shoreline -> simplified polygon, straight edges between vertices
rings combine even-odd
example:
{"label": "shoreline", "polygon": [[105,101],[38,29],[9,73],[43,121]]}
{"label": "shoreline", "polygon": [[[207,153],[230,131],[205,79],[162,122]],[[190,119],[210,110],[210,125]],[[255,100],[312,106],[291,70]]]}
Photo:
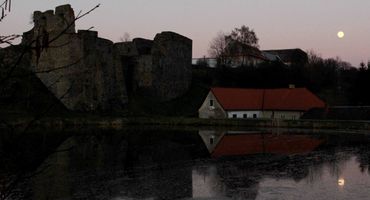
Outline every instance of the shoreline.
{"label": "shoreline", "polygon": [[[31,118],[18,118],[11,120],[10,125],[16,128],[20,128],[29,126],[31,122],[31,128],[74,129],[94,128],[109,129],[123,129],[128,127],[141,126],[158,126],[181,127],[200,127],[204,128],[211,127],[215,128],[219,127],[230,128],[274,128],[297,129],[313,129],[332,130],[365,131],[370,131],[370,121],[333,120],[282,120],[260,119],[207,119],[193,118],[171,117],[120,117],[105,117],[90,116],[86,117],[49,117],[38,120],[34,120]],[[0,128],[6,128],[6,124],[0,124]]]}

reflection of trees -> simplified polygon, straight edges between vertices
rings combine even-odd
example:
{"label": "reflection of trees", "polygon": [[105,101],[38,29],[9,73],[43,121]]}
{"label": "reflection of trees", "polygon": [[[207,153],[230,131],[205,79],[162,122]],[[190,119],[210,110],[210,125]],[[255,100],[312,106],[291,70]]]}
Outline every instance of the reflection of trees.
{"label": "reflection of trees", "polygon": [[258,173],[256,168],[250,168],[243,166],[234,165],[230,163],[225,163],[218,166],[218,173],[226,187],[226,196],[231,197],[234,199],[256,199],[258,192],[258,183],[262,176]]}
{"label": "reflection of trees", "polygon": [[[320,180],[326,168],[328,168],[331,175],[337,177],[341,172],[344,165],[343,163],[351,157],[347,152],[339,151],[335,150],[322,151],[318,151],[303,155],[294,155],[284,156],[265,154],[232,157],[220,159],[216,164],[217,168],[217,172],[220,182],[224,185],[225,191],[225,195],[234,199],[254,199],[257,197],[259,188],[259,183],[263,178],[286,179],[291,179],[297,182],[305,179],[312,183]],[[204,173],[204,177],[208,175],[208,171],[200,169],[197,173]]]}
{"label": "reflection of trees", "polygon": [[282,156],[263,154],[258,155],[242,157],[236,160],[223,160],[217,168],[220,176],[221,176],[223,181],[226,186],[226,195],[236,199],[255,199],[257,196],[261,179],[265,177],[271,177],[279,179],[282,178],[288,178],[299,181],[307,177],[309,173],[309,168],[313,163],[309,161],[305,161],[305,158],[298,156]]}
{"label": "reflection of trees", "polygon": [[308,168],[309,172],[308,175],[308,179],[307,179],[309,183],[313,183],[317,181],[318,180],[320,180],[324,173],[324,168],[326,167],[331,176],[339,178],[343,171],[343,168],[346,166],[343,164],[349,160],[351,156],[347,153],[335,148],[330,148],[332,149],[326,149],[326,151],[321,151],[317,152],[311,156],[313,157],[308,160],[312,163],[311,164]]}
{"label": "reflection of trees", "polygon": [[347,133],[345,134],[341,134],[329,135],[328,137],[326,148],[322,149],[328,154],[332,155],[333,159],[331,162],[332,174],[337,174],[341,170],[336,167],[342,165],[338,161],[342,160],[342,162],[348,158],[348,153],[343,155],[343,152],[350,151],[357,156],[357,162],[360,162],[359,167],[362,172],[368,171],[370,172],[369,166],[370,164],[370,148],[368,147],[370,142],[370,138],[368,134],[364,134],[358,133],[355,134],[351,133]]}
{"label": "reflection of trees", "polygon": [[367,171],[370,175],[370,148],[367,146],[362,146],[359,149],[358,153],[357,151],[357,162],[359,162],[359,167],[362,173]]}
{"label": "reflection of trees", "polygon": [[331,156],[333,157],[328,160],[327,165],[329,169],[329,172],[331,176],[338,177],[342,174],[343,170],[344,164],[349,158],[350,160],[350,155],[346,153],[345,154],[340,152],[337,153]]}

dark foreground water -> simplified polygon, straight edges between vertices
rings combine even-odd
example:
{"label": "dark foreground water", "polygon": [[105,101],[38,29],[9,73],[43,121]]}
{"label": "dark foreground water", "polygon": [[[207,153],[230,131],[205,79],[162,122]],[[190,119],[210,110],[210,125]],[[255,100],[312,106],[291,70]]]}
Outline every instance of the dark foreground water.
{"label": "dark foreground water", "polygon": [[75,133],[62,131],[35,131],[17,134],[2,130],[0,136],[0,199],[35,199],[39,200],[62,199],[102,199],[121,200],[144,199],[148,200],[163,199],[295,199],[303,200],[308,199],[370,199],[370,134],[330,133],[273,130],[269,131],[174,130],[170,129],[143,128],[120,131],[106,131],[92,130]]}

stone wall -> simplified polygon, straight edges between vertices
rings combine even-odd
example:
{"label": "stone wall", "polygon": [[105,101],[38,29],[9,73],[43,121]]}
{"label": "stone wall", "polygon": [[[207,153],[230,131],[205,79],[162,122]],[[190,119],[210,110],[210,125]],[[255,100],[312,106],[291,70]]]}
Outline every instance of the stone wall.
{"label": "stone wall", "polygon": [[154,81],[153,88],[155,93],[160,98],[164,100],[169,100],[177,97],[183,94],[187,91],[190,86],[192,75],[191,69],[192,49],[192,41],[185,37],[175,33],[171,32],[163,32],[156,35],[154,39],[154,42],[152,50],[154,75]]}
{"label": "stone wall", "polygon": [[5,77],[15,65],[19,68],[26,69],[24,70],[29,70],[30,68],[30,56],[31,56],[26,49],[22,46],[18,45],[13,45],[15,46],[10,46],[6,48],[0,48],[0,81],[4,75]]}
{"label": "stone wall", "polygon": [[[82,111],[99,111],[120,110],[127,102],[127,98],[123,76],[122,68],[114,62],[113,56],[113,42],[105,39],[99,38],[97,32],[91,31],[81,31],[75,33],[73,20],[75,15],[69,5],[56,7],[55,15],[52,11],[41,12],[37,11],[34,14],[34,21],[35,25],[32,30],[24,34],[23,44],[27,44],[32,43],[35,48],[31,61],[33,70],[41,80],[57,98],[59,98],[68,109]],[[43,44],[45,37],[51,42],[46,46]],[[38,48],[37,45],[41,45],[41,52]]]}
{"label": "stone wall", "polygon": [[[128,95],[133,94],[143,97],[150,97],[160,101],[167,101],[181,96],[187,91],[191,83],[191,76],[192,40],[173,32],[164,32],[157,34],[153,40],[137,38],[130,42],[113,43],[112,41],[98,37],[98,33],[94,31],[79,30],[76,34],[74,21],[75,17],[74,12],[70,5],[58,6],[55,11],[49,10],[44,12],[34,11],[34,27],[29,31],[24,33],[20,47],[32,47],[31,53],[27,54],[29,70],[35,73],[42,82],[69,110],[80,111],[118,111],[123,109],[128,102]],[[8,52],[13,52],[9,47]]]}
{"label": "stone wall", "polygon": [[153,41],[139,38],[137,38],[130,42],[115,44],[116,49],[121,52],[116,53],[122,57],[124,70],[131,79],[126,84],[132,88],[128,88],[140,95],[153,97],[161,101],[167,101],[178,97],[184,94],[190,87],[192,75],[191,69],[192,47],[192,41],[189,39],[176,33],[170,32],[163,32],[156,35]]}

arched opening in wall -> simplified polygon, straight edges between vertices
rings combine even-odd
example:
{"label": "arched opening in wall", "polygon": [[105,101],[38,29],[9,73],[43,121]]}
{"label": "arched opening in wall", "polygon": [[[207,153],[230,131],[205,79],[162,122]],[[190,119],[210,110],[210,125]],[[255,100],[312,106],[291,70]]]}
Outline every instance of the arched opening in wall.
{"label": "arched opening in wall", "polygon": [[122,56],[121,59],[125,80],[126,87],[128,95],[132,94],[135,90],[136,89],[134,85],[134,73],[135,61],[133,57],[129,56]]}

